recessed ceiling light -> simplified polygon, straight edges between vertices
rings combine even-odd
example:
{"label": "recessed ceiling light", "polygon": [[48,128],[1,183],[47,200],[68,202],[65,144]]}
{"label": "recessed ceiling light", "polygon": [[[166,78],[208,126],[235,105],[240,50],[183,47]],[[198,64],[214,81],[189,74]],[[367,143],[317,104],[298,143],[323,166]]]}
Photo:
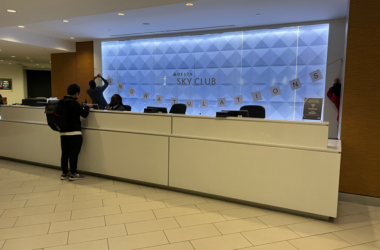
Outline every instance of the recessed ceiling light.
{"label": "recessed ceiling light", "polygon": [[17,26],[20,28],[25,28],[25,26]]}
{"label": "recessed ceiling light", "polygon": [[70,37],[70,39],[74,39],[74,37]]}
{"label": "recessed ceiling light", "polygon": [[187,3],[186,6],[193,6],[193,3]]}
{"label": "recessed ceiling light", "polygon": [[2,61],[4,60],[0,60],[1,61]]}
{"label": "recessed ceiling light", "polygon": [[10,62],[9,64],[11,64]]}
{"label": "recessed ceiling light", "polygon": [[14,58],[16,56],[10,56]]}
{"label": "recessed ceiling light", "polygon": [[119,16],[124,16],[124,13],[118,13]]}
{"label": "recessed ceiling light", "polygon": [[150,23],[143,23],[143,25],[150,25]]}
{"label": "recessed ceiling light", "polygon": [[40,65],[38,64],[37,64],[35,65]]}
{"label": "recessed ceiling light", "polygon": [[68,23],[70,21],[66,20],[63,20],[63,22]]}
{"label": "recessed ceiling light", "polygon": [[17,13],[16,12],[15,10],[7,10],[7,12],[13,13]]}

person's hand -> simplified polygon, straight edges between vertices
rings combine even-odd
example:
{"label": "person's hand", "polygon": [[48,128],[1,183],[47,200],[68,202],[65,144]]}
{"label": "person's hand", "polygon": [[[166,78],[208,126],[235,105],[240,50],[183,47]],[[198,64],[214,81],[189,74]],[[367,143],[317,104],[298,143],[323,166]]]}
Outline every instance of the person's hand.
{"label": "person's hand", "polygon": [[111,108],[110,107],[106,107],[106,110],[111,110]]}
{"label": "person's hand", "polygon": [[99,77],[97,76],[95,76],[94,79],[95,80]]}
{"label": "person's hand", "polygon": [[91,108],[93,107],[93,104],[87,104],[85,105]]}
{"label": "person's hand", "polygon": [[102,74],[100,73],[96,76],[98,77],[102,79],[103,79]]}

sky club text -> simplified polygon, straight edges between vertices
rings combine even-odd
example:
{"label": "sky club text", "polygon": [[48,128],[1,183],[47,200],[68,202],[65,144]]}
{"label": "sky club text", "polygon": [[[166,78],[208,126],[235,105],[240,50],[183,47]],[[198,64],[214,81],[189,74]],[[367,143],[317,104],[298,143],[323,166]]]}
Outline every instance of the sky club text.
{"label": "sky club text", "polygon": [[191,85],[193,83],[195,85],[216,85],[216,78],[195,78],[193,82],[193,78],[178,78],[177,81],[177,85]]}

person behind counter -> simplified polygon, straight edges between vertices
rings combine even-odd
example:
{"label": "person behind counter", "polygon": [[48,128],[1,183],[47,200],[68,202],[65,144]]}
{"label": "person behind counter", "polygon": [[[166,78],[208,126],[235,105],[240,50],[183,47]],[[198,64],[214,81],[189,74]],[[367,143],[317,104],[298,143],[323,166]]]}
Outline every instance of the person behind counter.
{"label": "person behind counter", "polygon": [[106,106],[106,110],[110,110],[125,111],[125,109],[123,105],[121,96],[117,94],[114,94],[111,98],[111,103]]}
{"label": "person behind counter", "polygon": [[[107,103],[103,95],[103,93],[106,89],[108,86],[108,82],[107,80],[103,78],[101,74],[98,74],[98,75],[94,77],[94,79],[89,82],[89,84],[90,88],[87,90],[87,94],[89,95],[92,100],[93,105],[94,104],[98,104],[100,110],[101,109],[105,109],[107,104]],[[96,78],[100,78],[103,80],[104,84],[105,85],[97,87],[96,84],[95,79],[98,79]]]}
{"label": "person behind counter", "polygon": [[[80,93],[81,88],[76,84],[72,84],[68,87],[67,94],[69,95],[64,97],[65,112],[68,126],[67,132],[60,133],[61,141],[61,148],[62,152],[61,161],[61,167],[62,171],[61,180],[69,179],[71,181],[81,180],[85,178],[85,176],[77,173],[77,166],[79,153],[80,153],[83,140],[81,129],[81,117],[86,118],[89,114],[89,108],[93,106],[90,103],[85,106],[81,106],[77,101]],[[71,175],[68,168],[68,163],[70,160],[70,165]]]}
{"label": "person behind counter", "polygon": [[3,105],[4,104],[2,100],[2,98],[3,98],[1,94],[0,95],[0,105]]}
{"label": "person behind counter", "polygon": [[333,102],[337,109],[338,113],[337,121],[339,122],[340,104],[341,86],[340,80],[341,79],[338,78],[334,79],[334,83],[332,87],[331,86],[327,93],[328,98]]}

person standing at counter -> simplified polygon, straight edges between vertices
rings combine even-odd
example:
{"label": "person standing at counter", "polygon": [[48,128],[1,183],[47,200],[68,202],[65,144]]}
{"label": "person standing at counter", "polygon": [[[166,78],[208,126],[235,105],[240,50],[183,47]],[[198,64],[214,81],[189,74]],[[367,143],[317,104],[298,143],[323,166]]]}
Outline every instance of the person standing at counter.
{"label": "person standing at counter", "polygon": [[[69,95],[64,97],[64,104],[65,114],[67,121],[67,127],[66,132],[60,132],[61,140],[61,148],[62,152],[61,161],[61,165],[62,171],[61,180],[69,179],[71,181],[81,180],[85,178],[85,176],[77,173],[77,168],[78,158],[81,148],[83,140],[81,129],[81,121],[80,117],[86,118],[89,114],[89,108],[93,106],[89,104],[83,107],[77,102],[80,92],[81,88],[76,84],[72,84],[68,87],[67,94]],[[68,162],[70,162],[71,175],[68,168]]]}
{"label": "person standing at counter", "polygon": [[111,103],[106,106],[106,110],[110,110],[125,111],[125,109],[123,105],[121,96],[117,94],[114,94],[111,98]]}
{"label": "person standing at counter", "polygon": [[2,100],[2,98],[3,98],[1,94],[0,95],[0,105],[3,105],[4,104]]}
{"label": "person standing at counter", "polygon": [[[94,79],[89,82],[89,84],[90,88],[87,90],[87,94],[89,95],[92,100],[93,105],[94,104],[98,104],[99,108],[104,110],[106,107],[107,103],[103,95],[103,92],[107,89],[108,85],[108,81],[107,80],[103,78],[101,74],[98,74],[98,75],[94,77]],[[101,78],[105,85],[97,87],[96,84],[95,79],[98,79],[96,78]]]}

